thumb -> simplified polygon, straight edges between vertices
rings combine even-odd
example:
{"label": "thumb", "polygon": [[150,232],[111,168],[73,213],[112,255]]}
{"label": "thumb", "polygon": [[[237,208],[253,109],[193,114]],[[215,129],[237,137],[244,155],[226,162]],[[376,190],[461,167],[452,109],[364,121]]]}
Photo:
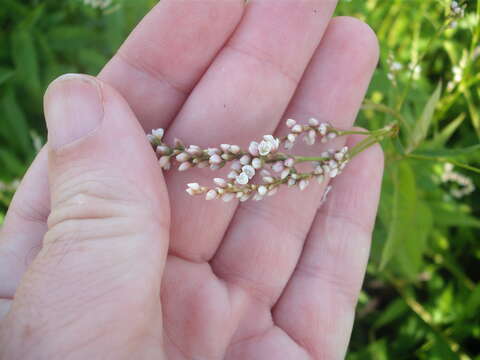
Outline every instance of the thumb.
{"label": "thumb", "polygon": [[[49,176],[52,209],[48,222],[48,231],[43,242],[43,248],[30,267],[21,283],[12,308],[27,323],[48,319],[48,327],[63,329],[59,346],[69,346],[82,340],[78,334],[85,333],[90,339],[92,329],[99,334],[108,334],[107,342],[112,345],[115,335],[105,329],[111,329],[113,324],[124,322],[129,332],[147,326],[149,332],[161,327],[159,292],[163,268],[168,247],[169,215],[167,192],[153,152],[141,128],[127,104],[114,89],[92,77],[77,75],[65,75],[51,84],[45,95],[45,112],[48,130],[49,162]],[[131,334],[123,334],[119,341],[124,343]]]}

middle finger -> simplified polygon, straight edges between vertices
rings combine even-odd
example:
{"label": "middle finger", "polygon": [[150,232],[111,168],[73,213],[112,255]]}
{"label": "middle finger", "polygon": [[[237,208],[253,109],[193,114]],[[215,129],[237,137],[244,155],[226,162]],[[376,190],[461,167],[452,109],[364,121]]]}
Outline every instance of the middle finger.
{"label": "middle finger", "polygon": [[[272,132],[276,127],[298,85],[304,71],[321,39],[336,5],[336,0],[252,0],[248,4],[243,18],[238,28],[194,90],[170,128],[168,138],[178,137],[186,143],[204,147],[228,143],[244,146],[250,141]],[[195,262],[201,262],[210,260],[220,243],[237,206],[237,201],[227,204],[220,202],[208,202],[201,198],[185,196],[185,184],[200,179],[204,184],[215,176],[196,169],[188,172],[172,172],[167,174],[166,179],[171,198],[172,226],[170,253]]]}

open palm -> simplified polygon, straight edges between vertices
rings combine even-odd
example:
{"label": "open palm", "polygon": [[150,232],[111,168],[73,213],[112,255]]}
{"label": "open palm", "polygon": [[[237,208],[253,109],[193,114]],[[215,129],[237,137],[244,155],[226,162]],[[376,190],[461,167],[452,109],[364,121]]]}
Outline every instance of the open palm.
{"label": "open palm", "polygon": [[[265,134],[285,134],[284,119],[305,120],[313,116],[343,129],[352,126],[377,61],[378,51],[375,35],[366,25],[352,18],[331,18],[336,0],[262,0],[192,1],[162,0],[142,21],[97,78],[103,103],[101,129],[65,146],[57,140],[65,130],[50,121],[69,106],[70,122],[90,122],[81,105],[59,105],[66,92],[81,103],[93,80],[70,78],[53,85],[46,95],[46,115],[50,133],[48,146],[40,152],[15,196],[0,237],[0,341],[0,358],[64,359],[69,358],[160,359],[340,359],[344,356],[350,335],[356,301],[365,269],[383,169],[382,152],[375,146],[354,159],[335,182],[327,202],[320,207],[324,186],[312,185],[304,191],[283,188],[277,195],[258,202],[205,201],[185,194],[185,184],[194,180],[208,185],[213,174],[207,170],[173,171],[161,174],[143,131],[161,127],[167,129],[167,139],[181,138],[184,142],[206,147],[223,143],[245,145]],[[298,146],[295,151],[308,154],[322,149]]]}

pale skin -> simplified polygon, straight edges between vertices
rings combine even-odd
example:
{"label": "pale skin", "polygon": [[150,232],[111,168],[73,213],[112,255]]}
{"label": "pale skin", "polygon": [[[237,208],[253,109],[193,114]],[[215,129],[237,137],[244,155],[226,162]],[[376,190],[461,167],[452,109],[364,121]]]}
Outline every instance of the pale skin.
{"label": "pale skin", "polygon": [[[190,197],[185,192],[185,184],[193,181],[208,185],[216,174],[206,170],[161,173],[144,132],[159,127],[167,128],[167,139],[178,137],[190,144],[209,146],[228,143],[244,146],[266,134],[285,135],[284,120],[290,117],[305,122],[311,115],[344,129],[351,128],[379,57],[376,37],[366,24],[351,18],[331,18],[336,3],[332,0],[252,0],[246,5],[241,0],[162,0],[145,18],[97,77],[69,76],[54,81],[45,94],[45,113],[49,132],[48,143],[31,166],[13,200],[0,235],[0,359],[342,359],[346,352],[353,322],[355,307],[366,267],[383,171],[383,156],[379,147],[372,147],[356,157],[333,183],[327,202],[320,206],[325,185],[312,185],[305,190],[285,189],[261,202],[227,203]],[[295,152],[308,155],[318,154],[322,148],[297,145]],[[346,140],[355,144],[358,136]]]}

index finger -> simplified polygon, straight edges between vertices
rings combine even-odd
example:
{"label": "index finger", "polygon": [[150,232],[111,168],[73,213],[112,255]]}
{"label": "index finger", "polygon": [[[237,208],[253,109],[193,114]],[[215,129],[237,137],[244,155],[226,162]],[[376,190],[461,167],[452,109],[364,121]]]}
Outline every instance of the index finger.
{"label": "index finger", "polygon": [[211,63],[218,52],[234,30],[242,17],[244,5],[244,0],[226,0],[222,1],[200,0],[193,1],[161,0],[145,17],[132,32],[116,54],[99,74],[99,78],[116,88],[127,101],[146,130],[161,127],[167,127],[178,111],[195,85]]}

